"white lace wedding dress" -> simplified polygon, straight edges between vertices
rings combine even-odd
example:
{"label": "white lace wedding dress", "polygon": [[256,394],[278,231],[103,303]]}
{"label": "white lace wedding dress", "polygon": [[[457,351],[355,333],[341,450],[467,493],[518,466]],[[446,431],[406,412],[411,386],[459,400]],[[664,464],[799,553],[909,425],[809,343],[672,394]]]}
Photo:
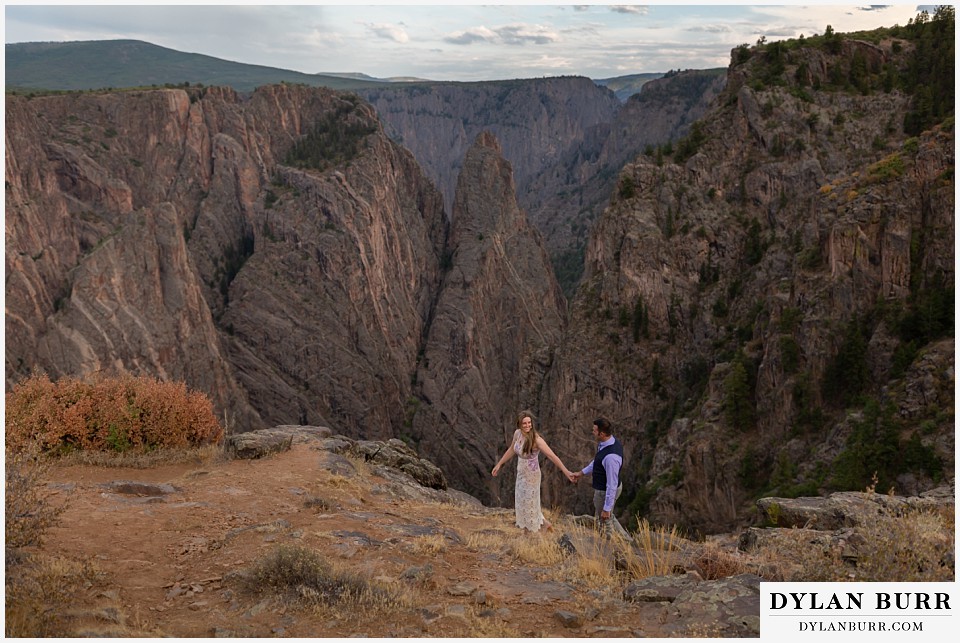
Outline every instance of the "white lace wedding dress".
{"label": "white lace wedding dress", "polygon": [[522,455],[523,437],[521,431],[517,430],[514,437],[513,447],[518,458],[515,491],[515,500],[516,522],[518,527],[532,531],[538,531],[544,522],[540,500],[541,472],[539,464],[539,450],[535,450],[529,455]]}

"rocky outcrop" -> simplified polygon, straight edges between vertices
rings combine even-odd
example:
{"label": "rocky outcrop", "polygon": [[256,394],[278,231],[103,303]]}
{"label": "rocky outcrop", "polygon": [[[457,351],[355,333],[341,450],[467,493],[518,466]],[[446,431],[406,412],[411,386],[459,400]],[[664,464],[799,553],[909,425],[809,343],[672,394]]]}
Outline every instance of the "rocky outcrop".
{"label": "rocky outcrop", "polygon": [[449,250],[451,267],[446,274],[417,373],[417,399],[409,432],[421,452],[444,469],[452,485],[490,502],[508,502],[512,497],[510,475],[494,479],[488,474],[515,430],[515,416],[522,408],[535,407],[540,386],[552,362],[552,353],[562,330],[564,303],[538,234],[516,202],[511,165],[503,158],[498,142],[491,133],[480,134],[464,161],[454,205]]}
{"label": "rocky outcrop", "polygon": [[[256,459],[290,450],[294,443],[308,443],[321,452],[321,466],[332,473],[346,474],[350,477],[357,475],[355,466],[340,454],[347,454],[377,467],[379,476],[386,477],[393,485],[423,487],[429,491],[406,492],[393,490],[403,497],[418,497],[430,494],[429,490],[447,492],[447,486],[443,472],[433,463],[420,457],[414,450],[398,439],[383,441],[355,440],[343,435],[334,435],[329,427],[290,425],[281,425],[266,429],[262,429],[229,436],[226,441],[226,451],[229,457],[237,459]],[[449,502],[465,504],[467,494],[451,489]],[[473,503],[480,504],[476,499],[471,499]]]}
{"label": "rocky outcrop", "polygon": [[432,489],[447,490],[447,481],[442,471],[430,461],[419,457],[415,451],[400,440],[393,438],[384,442],[366,441],[357,441],[350,447],[350,452],[368,462],[374,463],[395,469],[409,475],[421,485]]}
{"label": "rocky outcrop", "polygon": [[938,487],[917,496],[898,496],[874,493],[852,492],[838,492],[825,497],[780,498],[774,497],[761,498],[757,503],[760,521],[779,528],[797,527],[830,530],[859,526],[875,520],[878,515],[896,516],[919,510],[936,510],[953,507],[955,503],[953,488],[949,487]]}
{"label": "rocky outcrop", "polygon": [[255,459],[289,450],[295,441],[310,441],[321,440],[331,437],[332,433],[331,429],[324,427],[289,425],[282,425],[267,429],[263,429],[236,434],[227,437],[225,444],[225,450],[229,457],[240,459]]}
{"label": "rocky outcrop", "polygon": [[[620,181],[587,246],[584,280],[571,302],[568,326],[544,389],[545,425],[558,429],[560,451],[577,451],[596,415],[609,416],[626,447],[626,505],[656,521],[704,531],[726,531],[744,523],[760,485],[776,480],[786,488],[829,489],[837,459],[871,415],[851,415],[843,406],[856,403],[846,390],[858,385],[859,405],[872,398],[893,404],[888,422],[896,427],[894,450],[903,444],[941,459],[933,472],[915,464],[910,476],[897,477],[898,493],[930,489],[939,475],[952,476],[953,341],[946,326],[929,338],[907,330],[920,305],[944,311],[953,299],[953,131],[946,126],[910,139],[900,127],[911,98],[899,92],[854,93],[762,84],[768,61],[759,55],[731,66],[725,91],[672,158],[642,155],[623,169]],[[590,511],[587,489],[569,495],[561,482],[547,480],[548,493],[573,511]],[[782,72],[790,85],[806,55],[802,47]],[[888,42],[883,47],[888,62],[895,56]],[[857,485],[869,485],[870,471]]]}
{"label": "rocky outcrop", "polygon": [[[757,502],[759,526],[749,527],[740,533],[737,546],[740,552],[767,562],[771,580],[884,580],[888,579],[924,581],[953,578],[955,574],[954,538],[950,527],[955,511],[955,489],[951,486],[940,486],[916,496],[901,496],[873,492],[841,492],[822,497],[779,498],[766,496]],[[782,552],[793,552],[785,557]]]}
{"label": "rocky outcrop", "polygon": [[[354,97],[306,87],[272,86],[243,99],[227,88],[77,94],[36,98],[7,98],[6,311],[7,386],[32,371],[46,371],[52,376],[126,372],[180,380],[208,394],[230,432],[289,422],[325,424],[329,418],[353,435],[390,437],[401,421],[432,303],[436,298],[447,226],[441,198],[409,154],[385,138],[372,110]],[[296,143],[311,140],[320,155],[298,168],[288,157]],[[338,129],[337,148],[322,143],[330,128]]]}
{"label": "rocky outcrop", "polygon": [[688,574],[669,576],[653,576],[630,582],[624,587],[623,596],[625,600],[637,603],[664,603],[661,621],[670,623],[667,636],[687,636],[695,634],[711,637],[758,637],[760,633],[760,617],[756,607],[759,599],[761,578],[753,574],[742,574],[717,580],[705,581]]}
{"label": "rocky outcrop", "polygon": [[573,77],[387,87],[359,91],[375,107],[393,137],[409,149],[441,189],[448,204],[453,202],[458,177],[466,151],[480,132],[489,131],[500,141],[504,157],[514,168],[517,199],[533,226],[539,230],[554,264],[562,268],[561,283],[570,290],[580,275],[584,242],[590,226],[608,202],[620,167],[648,147],[681,137],[706,110],[726,81],[725,74],[691,70],[646,83],[640,93],[621,105],[612,93],[585,78]]}

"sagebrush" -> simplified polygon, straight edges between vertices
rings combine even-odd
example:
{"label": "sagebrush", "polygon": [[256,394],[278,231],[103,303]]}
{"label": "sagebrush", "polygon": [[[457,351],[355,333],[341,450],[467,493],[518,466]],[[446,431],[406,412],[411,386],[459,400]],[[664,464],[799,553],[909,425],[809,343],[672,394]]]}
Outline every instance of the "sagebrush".
{"label": "sagebrush", "polygon": [[405,603],[402,592],[331,563],[317,551],[301,546],[279,545],[256,561],[252,567],[241,575],[242,583],[248,591],[256,593],[271,592],[293,602],[305,605],[333,605],[344,603],[369,607],[374,606],[400,605]]}
{"label": "sagebrush", "polygon": [[64,507],[52,505],[49,501],[47,491],[42,479],[48,465],[37,458],[36,454],[28,451],[14,453],[7,450],[5,465],[5,544],[9,559],[11,550],[17,548],[42,545],[43,534],[51,527],[55,525]]}
{"label": "sagebrush", "polygon": [[54,382],[45,375],[35,375],[14,386],[12,391],[6,394],[6,446],[14,451],[35,447],[45,453],[61,454],[76,451],[145,452],[160,448],[180,448],[221,442],[224,432],[215,415],[210,400],[202,393],[188,390],[184,382],[164,382],[148,377],[121,376],[84,379],[63,378]]}
{"label": "sagebrush", "polygon": [[18,638],[61,636],[65,635],[64,622],[60,607],[67,603],[73,594],[93,581],[97,573],[88,561],[73,561],[65,558],[48,556],[38,549],[42,544],[45,533],[57,524],[64,507],[50,502],[44,478],[49,463],[28,449],[16,454],[7,450],[5,464],[5,636]]}

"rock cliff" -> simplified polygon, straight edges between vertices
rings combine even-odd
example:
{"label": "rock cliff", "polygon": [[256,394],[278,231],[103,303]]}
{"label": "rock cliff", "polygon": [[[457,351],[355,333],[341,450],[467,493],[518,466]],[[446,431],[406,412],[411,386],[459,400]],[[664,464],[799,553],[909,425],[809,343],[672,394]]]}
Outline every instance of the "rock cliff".
{"label": "rock cliff", "polygon": [[[831,55],[812,45],[780,53],[781,81],[766,83],[776,51],[756,51],[745,60],[735,59],[717,104],[667,158],[644,154],[624,168],[611,204],[597,223],[587,248],[584,280],[571,304],[570,320],[544,392],[545,421],[566,436],[559,446],[572,451],[596,415],[608,415],[627,446],[628,512],[707,531],[730,529],[750,516],[750,499],[763,490],[813,494],[832,485],[863,489],[873,473],[856,468],[877,467],[885,484],[914,494],[953,472],[953,351],[954,135],[952,123],[912,137],[902,127],[914,99],[903,92],[879,90],[880,72],[871,77],[875,91],[851,91],[830,85],[865,48],[893,69],[906,69],[904,42],[874,45],[847,40]],[[586,510],[588,499],[584,491],[565,505]],[[916,458],[881,456],[881,448],[893,453],[915,450]],[[930,321],[929,333],[914,327],[918,315]],[[549,493],[559,498],[565,491],[556,485]]]}
{"label": "rock cliff", "polygon": [[541,240],[516,202],[512,171],[492,134],[480,135],[464,161],[451,230],[441,197],[409,153],[386,138],[373,110],[354,96],[304,87],[270,86],[244,97],[224,88],[79,94],[29,99],[9,97],[7,115],[7,387],[35,370],[56,376],[130,372],[183,381],[209,395],[229,432],[247,431],[268,424],[333,424],[354,438],[404,438],[415,442],[447,470],[456,485],[492,499],[500,494],[485,482],[516,411],[534,404],[562,326],[564,304]]}
{"label": "rock cliff", "polygon": [[504,159],[497,139],[490,133],[481,133],[465,157],[456,192],[449,243],[450,268],[445,277],[419,367],[411,433],[422,454],[442,465],[453,485],[479,497],[486,502],[512,506],[513,476],[490,477],[490,471],[512,436],[518,411],[535,406],[562,330],[565,305],[540,237],[517,204],[511,164]]}
{"label": "rock cliff", "polygon": [[504,158],[513,165],[518,202],[542,236],[565,291],[571,292],[581,272],[584,244],[591,224],[608,202],[619,169],[650,144],[661,144],[685,134],[691,123],[701,116],[726,81],[725,74],[691,70],[646,83],[640,93],[621,105],[612,92],[583,77],[572,77],[386,87],[358,91],[375,107],[392,137],[410,150],[444,194],[446,203],[452,203],[464,154],[478,134],[488,130],[500,141]]}
{"label": "rock cliff", "polygon": [[[245,99],[226,89],[74,94],[31,99],[7,97],[6,329],[7,385],[35,369],[58,375],[124,371],[180,379],[209,394],[231,430],[244,430],[277,421],[332,421],[359,436],[391,436],[399,424],[437,288],[447,226],[440,196],[408,153],[386,139],[370,106],[326,90],[272,85]],[[284,164],[297,145],[314,142],[337,168]]]}

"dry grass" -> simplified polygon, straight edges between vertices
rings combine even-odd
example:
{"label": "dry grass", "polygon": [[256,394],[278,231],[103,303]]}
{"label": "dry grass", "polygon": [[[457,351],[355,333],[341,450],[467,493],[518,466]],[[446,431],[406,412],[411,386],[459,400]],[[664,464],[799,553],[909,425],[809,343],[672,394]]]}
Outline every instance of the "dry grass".
{"label": "dry grass", "polygon": [[955,572],[951,562],[954,556],[955,512],[953,506],[942,510],[917,510],[901,516],[884,516],[875,522],[858,529],[866,541],[859,547],[859,555],[853,577],[857,581],[878,582],[910,582],[953,581]]}
{"label": "dry grass", "polygon": [[519,638],[523,636],[519,630],[495,616],[481,616],[481,609],[471,606],[466,608],[462,627],[455,628],[454,636],[460,637],[483,638]]}
{"label": "dry grass", "polygon": [[305,547],[280,545],[256,561],[251,569],[241,575],[243,587],[251,593],[271,592],[286,601],[305,606],[349,606],[380,609],[409,607],[408,598],[400,585],[377,581],[326,559],[316,551]]}
{"label": "dry grass", "polygon": [[7,550],[5,592],[6,596],[5,615],[5,636],[11,638],[64,636],[68,634],[69,614],[65,611],[75,594],[90,586],[97,578],[96,568],[88,561],[74,561],[60,557],[51,557],[37,552],[29,554],[19,552],[13,556]]}
{"label": "dry grass", "polygon": [[65,507],[49,504],[44,479],[49,463],[35,454],[25,450],[15,453],[7,452],[5,464],[5,637],[41,637],[66,635],[68,615],[64,610],[76,593],[89,586],[96,580],[97,573],[90,561],[75,561],[61,557],[51,557],[39,550],[46,531],[57,523]]}
{"label": "dry grass", "polygon": [[42,479],[50,465],[35,454],[27,451],[12,453],[8,451],[5,456],[5,544],[8,555],[11,550],[23,547],[41,545],[44,532],[56,523],[64,508],[51,505]]}
{"label": "dry grass", "polygon": [[430,556],[434,556],[446,552],[448,548],[447,539],[441,534],[431,534],[414,537],[410,542],[411,551],[416,554]]}
{"label": "dry grass", "polygon": [[662,525],[654,527],[645,519],[639,519],[637,529],[633,536],[634,542],[639,549],[639,553],[632,548],[626,548],[625,555],[627,569],[634,578],[665,575],[672,573],[674,568],[680,563],[680,545],[683,540],[676,526],[667,527]]}
{"label": "dry grass", "polygon": [[709,541],[702,544],[699,551],[694,557],[692,562],[698,569],[705,580],[715,580],[729,577],[748,572],[755,571],[744,557],[737,552],[726,549],[714,542]]}
{"label": "dry grass", "polygon": [[566,555],[557,542],[557,533],[541,531],[532,534],[515,531],[508,533],[492,529],[485,529],[467,535],[464,539],[464,546],[473,551],[480,551],[491,552],[509,557],[520,563],[539,566],[555,566],[564,561]]}
{"label": "dry grass", "polygon": [[97,466],[101,467],[147,469],[166,465],[192,463],[199,465],[210,465],[222,462],[227,458],[222,443],[188,447],[159,449],[147,452],[85,451],[74,451],[61,456],[59,460],[61,464],[67,466],[74,465]]}
{"label": "dry grass", "polygon": [[915,510],[897,516],[879,515],[869,523],[855,529],[859,537],[844,550],[843,545],[825,533],[819,543],[811,541],[810,533],[801,530],[782,530],[775,541],[763,545],[755,556],[758,575],[768,580],[802,582],[918,582],[953,581],[955,573],[952,561],[954,556],[955,510],[951,507],[940,510]]}
{"label": "dry grass", "polygon": [[490,529],[486,529],[481,531],[470,533],[464,539],[464,546],[473,551],[478,551],[498,553],[505,552],[509,546],[508,540],[510,537],[505,533]]}
{"label": "dry grass", "polygon": [[369,479],[372,475],[372,471],[370,463],[361,455],[358,455],[350,451],[347,451],[341,454],[344,457],[351,463],[358,477],[365,479]]}
{"label": "dry grass", "polygon": [[507,539],[507,553],[520,563],[541,566],[557,565],[565,559],[566,555],[553,537],[544,537],[542,531],[535,534],[518,534]]}
{"label": "dry grass", "polygon": [[345,489],[356,488],[362,486],[353,479],[342,475],[333,473],[326,475],[323,479],[323,483],[327,486],[339,489]]}

